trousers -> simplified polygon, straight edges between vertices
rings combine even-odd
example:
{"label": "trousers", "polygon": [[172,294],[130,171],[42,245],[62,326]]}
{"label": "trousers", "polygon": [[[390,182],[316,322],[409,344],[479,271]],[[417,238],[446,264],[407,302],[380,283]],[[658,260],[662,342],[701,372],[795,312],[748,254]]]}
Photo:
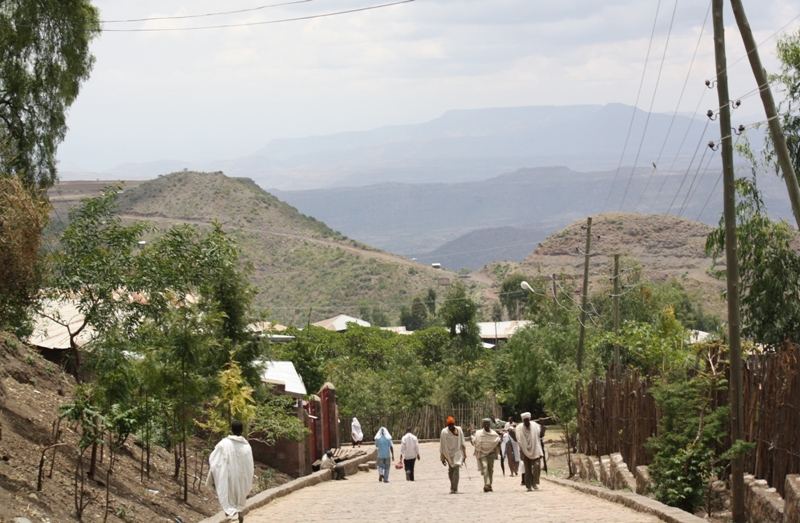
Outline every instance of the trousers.
{"label": "trousers", "polygon": [[484,482],[485,486],[492,486],[494,463],[497,456],[493,453],[488,456],[481,457],[480,460]]}
{"label": "trousers", "polygon": [[391,458],[377,458],[377,469],[379,473],[382,477],[383,482],[388,482],[389,473],[391,469]]}
{"label": "trousers", "polygon": [[524,480],[526,488],[530,490],[534,486],[538,486],[540,481],[541,467],[541,457],[534,459],[529,458],[523,454],[522,456],[524,467]]}
{"label": "trousers", "polygon": [[451,492],[457,492],[458,488],[459,478],[459,472],[460,466],[453,467],[448,465],[448,473],[450,481],[451,487]]}
{"label": "trousers", "polygon": [[414,468],[416,459],[404,459],[403,461],[406,475],[406,479],[409,481],[414,481]]}

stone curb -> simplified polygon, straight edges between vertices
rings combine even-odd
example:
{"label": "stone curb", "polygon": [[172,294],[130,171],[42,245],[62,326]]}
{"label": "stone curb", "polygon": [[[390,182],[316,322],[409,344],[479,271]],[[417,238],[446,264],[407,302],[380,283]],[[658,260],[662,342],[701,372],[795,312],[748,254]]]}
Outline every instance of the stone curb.
{"label": "stone curb", "polygon": [[547,477],[543,475],[542,479],[564,486],[570,487],[587,494],[593,495],[605,500],[624,505],[639,512],[653,515],[668,523],[705,523],[707,521],[686,512],[638,494],[625,492],[613,491],[604,488],[562,479]]}
{"label": "stone curb", "polygon": [[[261,507],[276,499],[287,495],[297,490],[331,480],[331,470],[322,470],[306,476],[303,476],[292,481],[274,488],[263,491],[248,499],[247,499],[244,514]],[[339,463],[344,466],[347,475],[353,475],[357,473],[359,465],[376,459],[377,449],[374,448],[365,455]],[[220,512],[202,520],[198,523],[223,523],[227,521],[224,512]]]}

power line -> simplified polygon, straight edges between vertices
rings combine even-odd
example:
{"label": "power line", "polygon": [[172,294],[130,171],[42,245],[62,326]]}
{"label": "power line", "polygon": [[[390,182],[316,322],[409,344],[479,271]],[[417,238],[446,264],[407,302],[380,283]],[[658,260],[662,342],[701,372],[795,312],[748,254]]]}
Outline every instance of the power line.
{"label": "power line", "polygon": [[[753,52],[760,48],[760,47],[783,31],[794,22],[800,18],[800,14],[799,14],[790,20],[783,26],[777,30],[768,37],[761,42],[754,48],[746,53],[742,56],[733,62],[727,65],[723,72],[727,72],[731,67],[737,64],[749,56]],[[716,78],[717,76],[716,71],[711,77]]]}
{"label": "power line", "polygon": [[630,137],[638,106],[638,104],[641,94],[653,41],[661,3],[660,0],[658,2],[651,33],[641,78],[629,125],[619,163],[615,173],[613,181],[606,200],[604,204],[602,212],[605,210],[617,180],[622,164]]}
{"label": "power line", "polygon": [[[694,120],[690,120],[676,154],[667,172],[671,172],[672,171],[689,134],[693,126]],[[651,214],[662,193],[668,179],[666,175],[654,200],[650,207],[649,211]],[[704,89],[695,109],[694,114],[697,114],[704,97],[707,90]],[[705,127],[700,139],[701,143],[706,130]],[[708,124],[706,120],[706,129]]]}
{"label": "power line", "polygon": [[[702,145],[703,139],[709,123],[711,119],[707,119],[705,126],[701,135],[693,156],[685,173],[676,194],[667,210],[664,214],[666,216],[669,212],[674,204],[687,178],[696,157],[696,155]],[[705,156],[705,150],[704,153]],[[665,180],[666,183],[666,177]]]}
{"label": "power line", "polygon": [[293,0],[274,4],[263,5],[255,7],[236,10],[198,14],[155,17],[151,17],[111,20],[103,20],[100,22],[104,24],[119,23],[126,23],[165,20],[190,19],[196,18],[231,15],[257,11],[275,7],[312,2],[313,0]]}
{"label": "power line", "polygon": [[[634,211],[639,207],[645,195],[662,156],[678,113],[696,58],[702,38],[708,19],[711,9],[711,1],[709,4],[704,20],[686,76],[684,82],[683,86],[669,125],[665,138],[645,187],[634,209]],[[680,153],[680,146],[672,163],[674,167],[674,163]],[[689,123],[689,129],[691,129],[691,120]],[[684,144],[682,140],[681,146]]]}
{"label": "power line", "polygon": [[249,22],[225,24],[206,26],[175,28],[150,28],[128,29],[102,29],[103,32],[155,32],[188,31],[228,28],[265,25],[307,20],[341,15],[378,9],[413,2],[416,0],[398,0],[393,2],[346,10],[297,17],[255,22]]}
{"label": "power line", "polygon": [[661,62],[657,76],[654,90],[650,106],[648,110],[640,142],[631,171],[618,211],[621,211],[635,173],[636,166],[638,162],[649,125],[649,122],[658,90],[667,52],[678,4],[678,0],[675,0],[673,11],[669,26],[666,40]]}

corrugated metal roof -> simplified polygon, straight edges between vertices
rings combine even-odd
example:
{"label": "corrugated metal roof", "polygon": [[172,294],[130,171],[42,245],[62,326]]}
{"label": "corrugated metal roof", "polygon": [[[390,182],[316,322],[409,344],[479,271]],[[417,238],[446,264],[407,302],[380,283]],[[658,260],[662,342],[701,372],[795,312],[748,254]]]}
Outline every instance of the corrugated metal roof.
{"label": "corrugated metal roof", "polygon": [[527,320],[521,320],[517,321],[485,322],[479,322],[478,325],[480,329],[482,339],[508,339],[519,329],[528,325],[532,324],[532,322]]}
{"label": "corrugated metal roof", "polygon": [[413,334],[413,331],[408,331],[405,326],[393,326],[391,327],[380,327],[381,330],[384,330],[394,332],[401,335],[409,335]]}
{"label": "corrugated metal roof", "polygon": [[[33,332],[26,341],[32,345],[46,349],[65,350],[70,349],[70,333],[78,330],[84,324],[84,315],[79,312],[76,303],[70,300],[50,300],[44,304],[42,311],[37,317]],[[79,348],[92,340],[95,333],[94,329],[88,324],[75,339],[76,343]]]}
{"label": "corrugated metal roof", "polygon": [[297,372],[291,361],[268,361],[262,373],[262,382],[284,385],[286,392],[291,395],[304,396],[308,393],[301,376]]}
{"label": "corrugated metal roof", "polygon": [[314,323],[312,325],[324,328],[328,330],[340,332],[347,330],[347,323],[356,323],[361,326],[370,327],[371,324],[363,320],[346,315],[340,313],[340,315]]}

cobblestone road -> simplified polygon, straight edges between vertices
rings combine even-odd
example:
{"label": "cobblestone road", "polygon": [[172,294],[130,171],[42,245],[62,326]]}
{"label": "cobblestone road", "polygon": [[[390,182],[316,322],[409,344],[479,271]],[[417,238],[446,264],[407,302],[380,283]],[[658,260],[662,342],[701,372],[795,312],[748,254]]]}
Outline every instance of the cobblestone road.
{"label": "cobblestone road", "polygon": [[[450,495],[446,468],[438,461],[438,444],[426,443],[421,445],[422,460],[417,462],[414,482],[406,482],[404,471],[392,469],[388,483],[379,483],[377,471],[360,472],[344,481],[330,481],[292,493],[250,513],[245,519],[246,523],[341,522],[365,521],[376,522],[428,522],[436,519],[462,521],[468,519],[506,520],[527,514],[537,523],[591,522],[596,523],[652,523],[661,522],[657,517],[638,513],[620,505],[542,480],[539,491],[527,492],[521,485],[518,477],[503,476],[498,463],[495,468],[494,492],[484,493],[482,480],[468,446],[468,470],[462,469],[458,495]],[[398,444],[395,456],[399,459]]]}

